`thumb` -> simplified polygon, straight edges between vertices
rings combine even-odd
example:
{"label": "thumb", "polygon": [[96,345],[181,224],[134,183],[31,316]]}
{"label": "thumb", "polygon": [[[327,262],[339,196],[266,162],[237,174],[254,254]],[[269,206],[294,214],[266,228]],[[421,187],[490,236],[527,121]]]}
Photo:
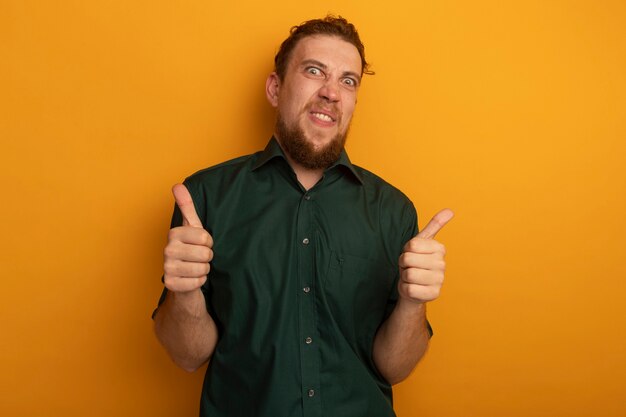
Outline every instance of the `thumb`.
{"label": "thumb", "polygon": [[451,210],[446,208],[438,212],[430,221],[419,233],[417,236],[424,239],[433,239],[438,232],[453,218],[454,214]]}
{"label": "thumb", "polygon": [[172,189],[175,200],[183,216],[183,225],[202,228],[203,226],[196,212],[192,198],[187,188],[182,184],[175,184]]}

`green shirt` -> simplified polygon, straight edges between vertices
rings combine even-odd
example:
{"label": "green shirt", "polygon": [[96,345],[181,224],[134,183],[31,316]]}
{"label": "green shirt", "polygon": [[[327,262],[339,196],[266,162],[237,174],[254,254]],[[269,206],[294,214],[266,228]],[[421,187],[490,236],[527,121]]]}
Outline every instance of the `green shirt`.
{"label": "green shirt", "polygon": [[[372,359],[372,346],[377,329],[391,312],[397,300],[398,258],[405,243],[417,233],[417,216],[412,203],[404,194],[368,171],[351,164],[345,151],[336,163],[325,171],[322,179],[308,191],[301,186],[276,140],[272,138],[264,151],[232,160],[198,172],[186,179],[185,184],[191,193],[199,217],[214,239],[214,255],[208,280],[203,288],[208,310],[218,327],[219,340],[206,372],[201,401],[201,415],[215,417],[293,416],[314,417],[377,417],[394,416],[391,387],[377,370]],[[181,215],[176,207],[171,227],[181,225]]]}

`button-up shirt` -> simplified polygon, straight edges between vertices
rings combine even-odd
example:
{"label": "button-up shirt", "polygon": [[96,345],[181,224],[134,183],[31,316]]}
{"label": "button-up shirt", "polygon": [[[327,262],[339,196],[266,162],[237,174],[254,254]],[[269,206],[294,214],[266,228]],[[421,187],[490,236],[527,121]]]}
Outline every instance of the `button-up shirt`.
{"label": "button-up shirt", "polygon": [[[403,245],[417,233],[417,217],[413,204],[405,195],[372,173],[352,164],[344,150],[337,162],[327,169],[318,184],[307,190],[299,183],[276,140],[272,138],[264,151],[235,159],[196,173],[185,180],[201,221],[214,238],[214,255],[208,280],[202,288],[208,311],[218,327],[219,339],[207,369],[201,400],[201,415],[216,417],[252,416],[355,417],[394,417],[391,386],[377,370],[372,358],[372,346],[378,328],[391,312],[397,300],[398,261]],[[180,212],[175,207],[172,227],[182,224]]]}

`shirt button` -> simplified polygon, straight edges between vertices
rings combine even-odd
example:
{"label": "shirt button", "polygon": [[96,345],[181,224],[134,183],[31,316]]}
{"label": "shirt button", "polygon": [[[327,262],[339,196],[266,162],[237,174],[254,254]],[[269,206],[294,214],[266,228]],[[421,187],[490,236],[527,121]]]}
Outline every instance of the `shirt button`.
{"label": "shirt button", "polygon": [[308,238],[304,238],[302,242],[304,245],[308,245],[310,242]]}
{"label": "shirt button", "polygon": [[310,195],[306,195],[305,194],[304,199],[308,201],[309,199],[310,201],[311,197]]}
{"label": "shirt button", "polygon": [[312,339],[311,337],[307,337],[305,340],[306,345],[307,344],[311,344],[313,340]]}
{"label": "shirt button", "polygon": [[311,289],[309,289],[311,288],[307,286],[303,288],[303,290],[305,293],[309,293]]}
{"label": "shirt button", "polygon": [[315,391],[313,389],[309,389],[311,390],[308,390],[308,395],[309,397],[313,397],[315,395]]}

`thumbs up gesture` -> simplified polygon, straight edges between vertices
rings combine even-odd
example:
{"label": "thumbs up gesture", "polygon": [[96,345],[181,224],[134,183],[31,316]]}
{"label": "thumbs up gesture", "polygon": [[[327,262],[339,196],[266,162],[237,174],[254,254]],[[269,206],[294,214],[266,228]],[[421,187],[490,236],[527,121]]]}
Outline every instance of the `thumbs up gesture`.
{"label": "thumbs up gesture", "polygon": [[170,230],[168,237],[168,242],[164,250],[164,284],[168,290],[176,292],[191,292],[201,287],[205,282],[210,269],[210,262],[213,257],[213,238],[204,228],[197,214],[190,193],[183,184],[176,184],[171,190],[183,217],[183,225]]}
{"label": "thumbs up gesture", "polygon": [[416,303],[423,303],[434,300],[439,297],[440,292],[444,279],[445,263],[444,259],[445,253],[445,246],[434,239],[435,235],[451,220],[454,214],[450,209],[444,209],[435,215],[423,230],[416,236],[407,242],[399,259],[400,277],[398,284],[398,289],[400,297]]}

